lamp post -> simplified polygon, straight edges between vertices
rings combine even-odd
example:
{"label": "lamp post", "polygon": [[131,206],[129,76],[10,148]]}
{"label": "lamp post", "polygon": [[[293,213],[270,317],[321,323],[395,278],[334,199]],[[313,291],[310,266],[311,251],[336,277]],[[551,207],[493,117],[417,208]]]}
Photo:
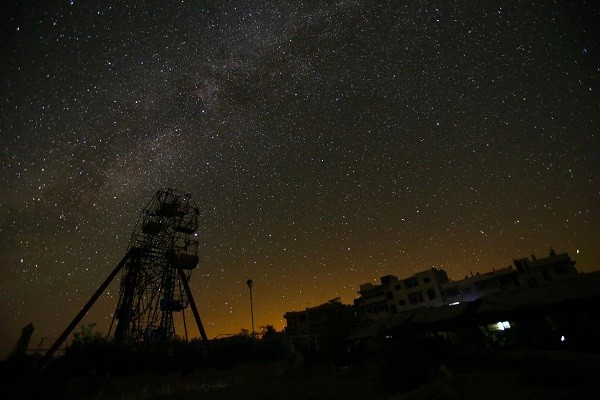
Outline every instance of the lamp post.
{"label": "lamp post", "polygon": [[253,302],[252,289],[253,281],[250,279],[248,279],[246,283],[249,288],[250,294],[250,301],[251,315],[252,331],[253,336],[255,332],[254,325],[253,306]]}

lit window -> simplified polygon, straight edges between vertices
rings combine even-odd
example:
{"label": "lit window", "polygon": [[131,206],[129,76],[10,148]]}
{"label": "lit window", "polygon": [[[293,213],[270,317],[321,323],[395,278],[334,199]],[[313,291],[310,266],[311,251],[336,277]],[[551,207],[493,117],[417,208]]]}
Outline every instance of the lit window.
{"label": "lit window", "polygon": [[507,321],[502,321],[494,324],[488,325],[488,328],[493,331],[501,331],[505,330],[510,329],[510,323]]}

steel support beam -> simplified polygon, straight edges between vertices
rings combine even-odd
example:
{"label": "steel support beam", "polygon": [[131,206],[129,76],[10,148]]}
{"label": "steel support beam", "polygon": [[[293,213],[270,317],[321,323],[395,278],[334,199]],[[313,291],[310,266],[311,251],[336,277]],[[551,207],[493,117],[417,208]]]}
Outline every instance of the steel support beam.
{"label": "steel support beam", "polygon": [[134,252],[139,250],[135,248],[131,248],[128,252],[102,284],[91,297],[72,321],[45,354],[41,365],[44,366],[70,334],[85,315],[97,300],[119,272]]}
{"label": "steel support beam", "polygon": [[182,268],[177,268],[179,274],[182,281],[190,303],[195,320],[201,336],[204,341],[208,341],[208,339],[201,320],[192,294],[189,286],[187,278],[184,273]]}

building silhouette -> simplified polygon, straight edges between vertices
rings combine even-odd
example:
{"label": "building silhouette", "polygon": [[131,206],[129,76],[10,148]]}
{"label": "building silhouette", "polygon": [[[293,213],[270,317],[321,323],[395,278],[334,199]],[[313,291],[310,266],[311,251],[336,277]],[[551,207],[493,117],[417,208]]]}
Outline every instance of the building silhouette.
{"label": "building silhouette", "polygon": [[515,265],[481,274],[477,273],[458,281],[452,281],[442,285],[442,294],[445,304],[452,304],[471,301],[488,296],[499,295],[521,290],[543,286],[577,277],[579,273],[575,267],[575,262],[567,253],[557,254],[551,249],[547,257],[538,259],[534,254],[531,259],[523,258],[512,260]]}
{"label": "building silhouette", "polygon": [[425,271],[419,272],[405,279],[400,279],[392,274],[381,277],[379,286],[370,283],[360,284],[359,296],[354,302],[358,320],[360,325],[367,325],[379,320],[386,319],[402,311],[424,307],[436,307],[444,304],[441,288],[442,283],[449,282],[447,274],[443,269],[432,268]]}
{"label": "building silhouette", "polygon": [[351,331],[356,325],[356,318],[353,306],[342,304],[339,298],[335,298],[323,304],[300,311],[293,311],[285,313],[286,325],[285,331],[288,336],[296,338],[295,343],[297,347],[310,347],[316,351],[330,351],[343,342],[343,339],[349,335]]}
{"label": "building silhouette", "polygon": [[442,294],[445,304],[452,304],[473,301],[488,295],[497,295],[516,290],[521,287],[518,277],[517,271],[511,266],[491,271],[483,274],[477,273],[474,275],[467,276],[463,279],[458,281],[451,281],[442,285]]}
{"label": "building silhouette", "polygon": [[522,287],[537,287],[564,280],[573,278],[579,274],[575,266],[576,261],[572,260],[567,253],[557,254],[551,248],[548,257],[537,259],[535,255],[531,255],[531,259],[525,258],[518,259],[513,261],[518,273],[519,281]]}
{"label": "building silhouette", "polygon": [[[533,339],[522,340],[521,336],[525,337],[531,324],[535,322],[550,347],[556,344],[556,328],[562,332],[558,338],[573,338],[577,346],[592,346],[597,318],[593,317],[598,303],[598,293],[600,273],[582,274],[577,271],[574,260],[566,253],[557,254],[551,249],[548,256],[539,259],[535,256],[513,260],[513,265],[484,273],[471,273],[462,280],[451,281],[443,269],[432,268],[402,279],[392,275],[381,276],[379,284],[365,283],[360,285],[358,295],[353,305],[343,305],[338,298],[321,305],[301,311],[288,312],[284,316],[287,322],[286,333],[292,337],[310,339],[299,343],[300,347],[313,346],[333,349],[345,340],[354,342],[370,338],[391,337],[402,331],[419,332],[437,332],[448,339],[449,335],[461,335],[465,332],[474,337],[482,332],[495,343],[509,342],[505,337],[510,329],[512,336],[510,340],[533,344]],[[573,313],[568,311],[574,306],[589,323],[578,322],[569,319]]]}

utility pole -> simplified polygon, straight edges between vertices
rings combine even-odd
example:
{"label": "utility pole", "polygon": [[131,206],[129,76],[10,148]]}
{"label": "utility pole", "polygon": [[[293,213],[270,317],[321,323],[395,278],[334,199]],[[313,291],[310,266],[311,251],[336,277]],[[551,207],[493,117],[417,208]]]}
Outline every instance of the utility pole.
{"label": "utility pole", "polygon": [[252,332],[253,336],[255,333],[254,323],[253,306],[253,302],[252,289],[253,281],[250,279],[248,279],[246,283],[249,288],[250,294],[250,302],[251,314]]}

